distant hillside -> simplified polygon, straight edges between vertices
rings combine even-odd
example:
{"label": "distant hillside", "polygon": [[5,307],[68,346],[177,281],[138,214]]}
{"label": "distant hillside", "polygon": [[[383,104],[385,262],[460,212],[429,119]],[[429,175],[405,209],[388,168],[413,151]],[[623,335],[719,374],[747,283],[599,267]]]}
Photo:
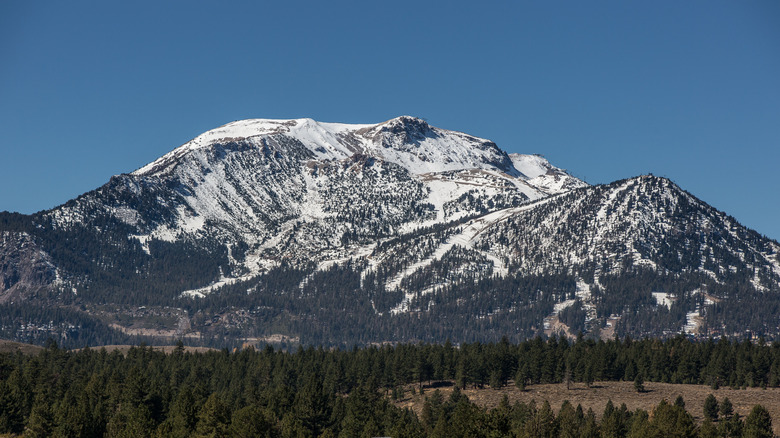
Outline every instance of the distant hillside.
{"label": "distant hillside", "polygon": [[26,344],[5,340],[0,339],[0,354],[5,353],[12,353],[19,352],[26,355],[34,355],[39,353],[44,350],[44,348],[36,345]]}

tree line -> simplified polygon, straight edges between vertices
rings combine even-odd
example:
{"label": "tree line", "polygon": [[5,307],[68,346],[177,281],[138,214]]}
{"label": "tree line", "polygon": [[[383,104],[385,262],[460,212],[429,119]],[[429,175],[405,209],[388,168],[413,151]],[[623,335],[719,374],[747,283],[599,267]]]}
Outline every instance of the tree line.
{"label": "tree line", "polygon": [[[181,343],[169,356],[145,346],[131,348],[126,355],[101,349],[64,350],[52,342],[40,355],[0,354],[0,432],[36,436],[374,436],[632,436],[712,436],[725,430],[728,436],[762,436],[748,433],[754,424],[771,425],[771,418],[758,408],[751,422],[734,415],[727,400],[708,400],[702,408],[710,423],[696,426],[682,407],[682,400],[657,406],[651,418],[648,413],[613,407],[597,422],[593,414],[565,404],[555,416],[548,404],[508,405],[508,400],[492,411],[478,407],[459,392],[466,386],[499,388],[512,382],[521,388],[538,383],[607,380],[633,380],[640,391],[644,381],[711,384],[714,392],[722,382],[740,386],[778,386],[780,344],[721,341],[695,343],[680,337],[665,341],[653,340],[574,341],[554,338],[512,344],[505,340],[487,344],[400,344],[348,349],[299,348],[296,352],[277,350],[269,345],[258,352],[251,348],[231,353],[227,350],[198,354],[187,353]],[[433,381],[451,381],[455,389],[447,401],[437,392],[430,393],[420,416],[393,403],[410,391],[430,390]]]}

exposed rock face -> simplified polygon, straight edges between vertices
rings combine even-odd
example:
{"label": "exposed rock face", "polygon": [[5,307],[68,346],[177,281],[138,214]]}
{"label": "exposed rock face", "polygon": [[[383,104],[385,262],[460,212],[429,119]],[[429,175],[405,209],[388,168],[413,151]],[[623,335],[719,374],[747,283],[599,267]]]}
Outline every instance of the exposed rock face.
{"label": "exposed rock face", "polygon": [[29,234],[22,232],[0,231],[0,303],[22,297],[26,292],[33,292],[43,288],[50,287],[56,282],[56,268],[48,254],[43,251],[33,240]]}

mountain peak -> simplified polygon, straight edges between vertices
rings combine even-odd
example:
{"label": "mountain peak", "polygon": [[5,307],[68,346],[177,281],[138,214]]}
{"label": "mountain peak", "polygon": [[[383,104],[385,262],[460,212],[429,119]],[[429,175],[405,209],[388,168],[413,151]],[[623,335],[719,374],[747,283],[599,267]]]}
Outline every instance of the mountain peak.
{"label": "mountain peak", "polygon": [[407,131],[411,130],[421,132],[428,132],[433,128],[423,119],[411,116],[404,115],[387,121],[378,125],[379,128],[388,130],[392,132],[396,132],[400,129]]}
{"label": "mountain peak", "polygon": [[280,148],[304,146],[316,160],[340,160],[357,153],[375,157],[402,166],[413,174],[434,173],[456,170],[478,169],[493,170],[510,173],[514,172],[509,156],[491,141],[459,132],[436,128],[430,125],[424,119],[408,116],[402,116],[377,124],[349,124],[320,122],[307,118],[283,120],[271,119],[253,119],[234,121],[204,133],[155,161],[135,171],[134,175],[148,175],[169,171],[191,153],[207,149],[216,144],[242,142],[257,146],[271,137],[284,136],[294,141],[287,141]]}

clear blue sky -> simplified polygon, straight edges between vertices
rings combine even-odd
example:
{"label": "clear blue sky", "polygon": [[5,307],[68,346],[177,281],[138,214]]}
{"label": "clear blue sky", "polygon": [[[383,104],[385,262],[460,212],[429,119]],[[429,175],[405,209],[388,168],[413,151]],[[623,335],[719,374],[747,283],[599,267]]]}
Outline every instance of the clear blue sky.
{"label": "clear blue sky", "polygon": [[780,1],[605,1],[451,2],[402,1],[383,2],[303,1],[294,2],[54,1],[2,0],[0,12],[0,209],[28,213],[56,206],[107,181],[114,174],[133,171],[206,130],[236,119],[309,117],[330,122],[374,123],[405,114],[426,118],[433,125],[491,139],[508,152],[537,153],[593,184],[648,173],[664,176],[748,226],[778,240],[780,234]]}

